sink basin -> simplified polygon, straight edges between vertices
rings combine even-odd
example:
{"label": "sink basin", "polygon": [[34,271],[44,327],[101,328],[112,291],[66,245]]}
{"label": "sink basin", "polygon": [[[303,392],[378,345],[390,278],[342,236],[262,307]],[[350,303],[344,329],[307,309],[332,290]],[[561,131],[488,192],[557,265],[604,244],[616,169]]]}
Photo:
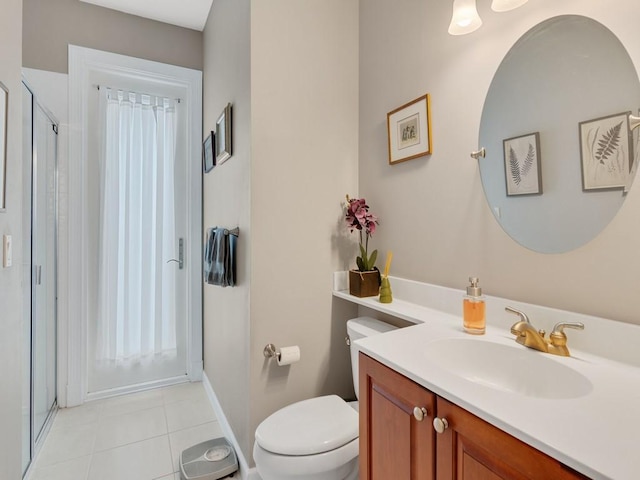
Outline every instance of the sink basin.
{"label": "sink basin", "polygon": [[593,386],[589,379],[577,371],[548,357],[546,353],[539,352],[517,345],[511,346],[484,340],[455,338],[438,340],[426,345],[424,353],[428,361],[471,382],[495,389],[532,397],[555,399],[566,399],[580,397],[592,392]]}

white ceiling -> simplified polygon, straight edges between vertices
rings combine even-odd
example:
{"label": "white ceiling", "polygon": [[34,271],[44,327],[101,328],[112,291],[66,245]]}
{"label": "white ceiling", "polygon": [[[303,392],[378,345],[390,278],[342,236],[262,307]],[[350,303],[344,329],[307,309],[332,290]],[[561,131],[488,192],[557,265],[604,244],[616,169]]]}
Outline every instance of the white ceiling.
{"label": "white ceiling", "polygon": [[212,0],[79,0],[81,1],[143,17],[179,26],[201,31],[203,30],[212,4]]}

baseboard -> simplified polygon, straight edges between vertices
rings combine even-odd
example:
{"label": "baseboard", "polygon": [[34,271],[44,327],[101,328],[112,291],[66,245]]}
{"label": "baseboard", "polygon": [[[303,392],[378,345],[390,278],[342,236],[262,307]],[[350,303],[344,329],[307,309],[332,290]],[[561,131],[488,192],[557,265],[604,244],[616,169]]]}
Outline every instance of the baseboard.
{"label": "baseboard", "polygon": [[237,457],[238,457],[240,477],[244,480],[261,480],[256,468],[249,468],[249,465],[236,439],[233,431],[227,419],[216,395],[205,372],[202,373],[202,382],[208,397],[211,403],[219,423],[225,436],[231,443],[234,447]]}
{"label": "baseboard", "polygon": [[191,367],[188,372],[189,377],[191,382],[196,382],[202,380],[202,376],[204,365],[203,360],[191,361]]}
{"label": "baseboard", "polygon": [[247,474],[247,480],[262,480],[257,471],[255,467],[251,469],[250,470]]}
{"label": "baseboard", "polygon": [[105,390],[99,391],[100,392],[87,393],[83,403],[127,394],[136,393],[153,389],[190,382],[190,378],[184,375],[152,381]]}
{"label": "baseboard", "polygon": [[83,405],[82,391],[82,387],[78,384],[72,383],[68,383],[66,389],[66,402],[60,406],[67,408]]}

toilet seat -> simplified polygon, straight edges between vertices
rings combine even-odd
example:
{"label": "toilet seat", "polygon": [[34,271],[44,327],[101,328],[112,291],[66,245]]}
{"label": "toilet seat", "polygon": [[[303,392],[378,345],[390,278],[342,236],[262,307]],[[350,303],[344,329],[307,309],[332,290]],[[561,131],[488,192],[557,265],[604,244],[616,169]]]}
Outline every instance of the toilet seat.
{"label": "toilet seat", "polygon": [[255,431],[256,444],[266,451],[277,455],[298,456],[318,455],[338,449],[358,439],[359,420],[358,413],[347,402],[335,395],[328,395],[298,402],[285,407],[274,413],[262,422]]}
{"label": "toilet seat", "polygon": [[357,438],[347,444],[334,450],[314,455],[290,456],[271,453],[261,448],[256,441],[254,445],[253,456],[258,468],[258,473],[264,478],[275,478],[279,480],[317,478],[330,478],[345,479],[351,472],[357,479],[358,463],[359,439]]}

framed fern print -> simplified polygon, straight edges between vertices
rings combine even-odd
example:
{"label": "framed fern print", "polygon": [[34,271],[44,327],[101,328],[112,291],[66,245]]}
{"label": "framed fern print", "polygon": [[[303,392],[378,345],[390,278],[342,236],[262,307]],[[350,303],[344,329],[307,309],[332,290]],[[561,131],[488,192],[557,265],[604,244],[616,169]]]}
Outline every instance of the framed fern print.
{"label": "framed fern print", "polygon": [[506,190],[507,196],[530,195],[538,195],[543,193],[542,186],[542,180],[541,165],[539,132],[527,134],[503,140],[505,167]]}
{"label": "framed fern print", "polygon": [[631,169],[633,154],[632,137],[629,124],[630,111],[586,121],[579,123],[583,191],[625,188]]}

